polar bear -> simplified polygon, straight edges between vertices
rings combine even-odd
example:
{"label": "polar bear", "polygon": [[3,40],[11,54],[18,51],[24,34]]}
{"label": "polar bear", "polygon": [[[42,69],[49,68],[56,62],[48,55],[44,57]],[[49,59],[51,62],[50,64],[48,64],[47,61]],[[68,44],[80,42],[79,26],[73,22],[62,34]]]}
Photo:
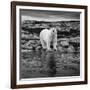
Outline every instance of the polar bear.
{"label": "polar bear", "polygon": [[50,28],[52,29],[43,29],[40,33],[40,41],[42,45],[43,49],[46,49],[50,51],[51,50],[50,45],[52,45],[54,50],[57,50],[57,46],[56,48],[57,44],[57,30],[54,28]]}

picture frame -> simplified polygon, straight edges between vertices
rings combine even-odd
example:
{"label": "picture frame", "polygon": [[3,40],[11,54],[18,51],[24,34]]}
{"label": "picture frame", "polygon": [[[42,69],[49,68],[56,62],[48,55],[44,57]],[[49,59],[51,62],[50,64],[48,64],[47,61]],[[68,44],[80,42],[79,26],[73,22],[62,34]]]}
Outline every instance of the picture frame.
{"label": "picture frame", "polygon": [[[87,13],[87,6],[81,5],[58,4],[46,3],[38,3],[28,2],[12,1],[11,4],[11,87],[12,89],[19,88],[28,88],[41,87],[58,86],[75,85],[86,84],[88,83],[87,60],[87,27],[88,23],[87,22],[88,18]],[[41,30],[45,28],[49,28],[49,29],[54,26],[60,33],[60,39],[58,39],[57,42],[60,40],[60,45],[63,45],[57,48],[60,48],[55,51],[51,51],[49,52],[53,52],[52,56],[55,55],[54,54],[58,56],[53,57],[50,56],[51,54],[48,56],[48,51],[45,51],[43,55],[43,53],[37,50],[38,55],[39,53],[40,52],[39,58],[35,50],[35,47],[33,47],[34,53],[30,51],[30,43],[31,38],[36,37],[36,35],[38,39],[38,35],[37,33]],[[71,45],[74,40],[78,40],[80,41],[75,41],[73,45]],[[36,31],[32,34],[31,34],[34,30]],[[60,50],[59,54],[56,54],[59,52],[56,52]],[[47,69],[49,65],[49,72]],[[41,64],[44,66],[42,67],[41,68]],[[75,55],[75,52],[79,52],[77,53]],[[50,60],[47,58],[52,58]],[[56,63],[59,61],[61,63]],[[45,68],[42,70],[43,67],[47,68]],[[77,43],[79,43],[78,45],[77,47]],[[31,58],[33,55],[33,59]],[[68,34],[64,34],[67,33],[68,31]],[[57,58],[54,60],[52,59]],[[36,45],[36,43],[33,44]],[[46,61],[44,61],[45,58]],[[67,32],[64,31],[66,30]],[[32,43],[34,42],[33,40]],[[69,43],[66,42],[68,41]],[[71,40],[71,44],[70,43]]]}

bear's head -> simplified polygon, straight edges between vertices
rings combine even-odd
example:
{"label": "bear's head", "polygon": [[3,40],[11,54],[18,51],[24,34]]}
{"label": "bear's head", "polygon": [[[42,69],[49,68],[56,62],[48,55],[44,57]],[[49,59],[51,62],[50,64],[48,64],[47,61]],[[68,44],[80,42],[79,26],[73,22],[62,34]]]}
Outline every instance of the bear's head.
{"label": "bear's head", "polygon": [[50,29],[51,37],[50,36],[51,40],[55,40],[53,39],[57,38],[57,32],[56,28],[52,28]]}
{"label": "bear's head", "polygon": [[54,35],[58,34],[57,33],[57,32],[56,28],[51,28],[50,31],[51,29],[51,34]]}

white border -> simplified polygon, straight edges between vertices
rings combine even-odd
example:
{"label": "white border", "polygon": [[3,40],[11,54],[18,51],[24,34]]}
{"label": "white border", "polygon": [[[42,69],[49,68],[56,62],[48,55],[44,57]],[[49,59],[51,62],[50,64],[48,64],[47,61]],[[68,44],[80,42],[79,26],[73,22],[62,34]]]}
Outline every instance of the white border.
{"label": "white border", "polygon": [[[84,23],[84,9],[80,9],[66,8],[57,8],[43,7],[29,6],[16,6],[16,48],[17,46],[16,55],[17,59],[16,60],[16,66],[17,64],[16,69],[16,81],[17,85],[27,84],[31,84],[44,83],[60,82],[71,82],[80,81],[84,81],[84,66],[85,68],[84,63],[85,63],[84,58],[84,36],[85,38],[84,33],[84,26],[85,28]],[[80,76],[61,77],[46,78],[37,78],[33,79],[35,78],[29,79],[25,79],[19,80],[19,49],[20,51],[19,46],[19,37],[20,33],[19,28],[20,30],[19,26],[20,28],[19,24],[20,20],[19,22],[20,18],[19,13],[20,9],[28,9],[43,10],[58,11],[69,11],[73,12],[71,11],[76,12],[81,12],[80,17]]]}

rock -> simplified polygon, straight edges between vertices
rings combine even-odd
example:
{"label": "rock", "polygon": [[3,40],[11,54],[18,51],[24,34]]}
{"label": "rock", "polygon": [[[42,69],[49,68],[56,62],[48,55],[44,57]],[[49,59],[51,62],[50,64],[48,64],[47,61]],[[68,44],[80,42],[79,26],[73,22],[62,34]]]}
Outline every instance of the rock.
{"label": "rock", "polygon": [[58,51],[63,52],[64,51],[63,48],[64,47],[58,46],[57,50],[60,50]]}
{"label": "rock", "polygon": [[70,45],[67,50],[69,52],[74,52],[75,51],[73,46]]}
{"label": "rock", "polygon": [[65,40],[66,41],[61,41],[61,45],[64,46],[69,46],[69,42]]}
{"label": "rock", "polygon": [[36,50],[40,50],[41,48],[41,46],[37,46],[36,49]]}

